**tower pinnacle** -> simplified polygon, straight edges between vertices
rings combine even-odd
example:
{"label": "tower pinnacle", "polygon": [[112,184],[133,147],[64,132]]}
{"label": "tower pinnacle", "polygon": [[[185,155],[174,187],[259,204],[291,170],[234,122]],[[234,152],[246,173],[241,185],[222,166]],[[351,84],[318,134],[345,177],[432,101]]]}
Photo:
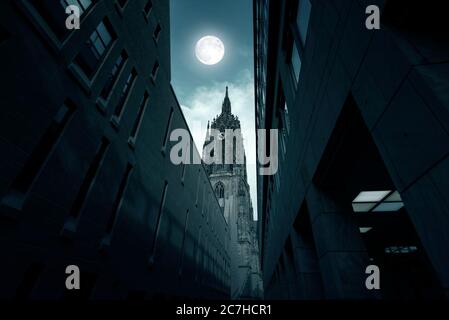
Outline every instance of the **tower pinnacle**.
{"label": "tower pinnacle", "polygon": [[224,100],[222,106],[222,113],[229,114],[231,114],[231,105],[230,100],[228,94],[228,86],[226,86],[226,91]]}

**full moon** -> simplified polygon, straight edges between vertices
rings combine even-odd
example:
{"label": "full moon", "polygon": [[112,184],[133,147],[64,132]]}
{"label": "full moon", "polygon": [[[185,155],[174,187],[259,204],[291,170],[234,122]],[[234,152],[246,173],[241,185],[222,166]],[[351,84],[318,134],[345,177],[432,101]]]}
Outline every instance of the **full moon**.
{"label": "full moon", "polygon": [[198,60],[202,63],[208,65],[212,65],[216,64],[221,61],[224,56],[225,48],[223,43],[218,37],[207,35],[209,36],[202,37],[196,44],[195,49],[195,53]]}

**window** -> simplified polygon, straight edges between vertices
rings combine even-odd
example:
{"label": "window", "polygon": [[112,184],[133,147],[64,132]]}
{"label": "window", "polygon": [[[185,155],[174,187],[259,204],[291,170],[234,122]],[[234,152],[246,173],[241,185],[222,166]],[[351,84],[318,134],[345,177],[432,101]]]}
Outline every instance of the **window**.
{"label": "window", "polygon": [[150,13],[153,7],[153,5],[152,0],[147,0],[147,1],[144,7],[144,12],[147,17]]}
{"label": "window", "polygon": [[66,9],[69,5],[73,5],[77,6],[80,10],[80,15],[81,15],[91,6],[92,2],[91,0],[60,0],[60,2],[63,8]]}
{"label": "window", "polygon": [[159,236],[160,229],[162,216],[164,211],[168,184],[167,180],[166,182],[165,180],[161,198],[159,209],[157,217],[156,226],[154,233],[152,247],[152,253],[150,258],[149,261],[150,267],[154,264],[156,252],[157,245],[157,241]]}
{"label": "window", "polygon": [[170,130],[173,114],[173,108],[171,108],[170,111],[169,117],[167,123],[165,132],[164,137],[162,148],[161,152],[162,150],[163,155],[165,155],[165,149],[166,151],[169,136]]}
{"label": "window", "polygon": [[109,48],[112,42],[116,37],[110,25],[106,18],[98,25],[96,29],[91,35],[80,52],[74,60],[83,71],[87,77],[91,79],[98,66],[100,61]]}
{"label": "window", "polygon": [[290,131],[290,120],[289,115],[287,102],[286,101],[284,97],[283,109],[283,113],[282,111],[284,126],[284,127],[286,130],[287,135],[289,135]]}
{"label": "window", "polygon": [[55,115],[51,123],[40,139],[37,145],[30,155],[22,169],[12,184],[11,189],[2,201],[2,203],[12,208],[21,209],[25,197],[28,192],[39,175],[48,158],[49,158],[58,142],[71,118],[75,111],[75,106],[67,100]]}
{"label": "window", "polygon": [[157,60],[154,65],[152,70],[151,77],[152,81],[155,82],[156,80],[157,75],[159,68],[159,63]]}
{"label": "window", "polygon": [[133,168],[132,164],[128,164],[126,168],[125,172],[122,178],[114,201],[112,213],[110,217],[106,228],[106,233],[110,235],[116,222],[118,213],[122,205],[124,196],[129,179],[130,179]]}
{"label": "window", "polygon": [[117,125],[123,113],[125,104],[126,101],[130,92],[131,88],[135,81],[137,77],[137,73],[135,69],[133,69],[129,75],[123,87],[116,107],[114,111],[114,116],[113,120],[115,120],[114,124]]}
{"label": "window", "polygon": [[182,165],[181,180],[182,184],[184,184],[185,175],[186,169],[186,163],[184,163],[188,160],[186,158],[183,163],[180,165]]}
{"label": "window", "polygon": [[188,210],[187,208],[185,219],[184,230],[181,248],[181,253],[179,269],[179,275],[182,275],[183,267],[183,263],[185,252],[185,243],[188,230],[189,208]]}
{"label": "window", "polygon": [[279,90],[279,94],[278,92],[279,97],[277,101],[277,109],[278,121],[279,137],[280,143],[279,143],[282,153],[283,158],[287,151],[287,141],[290,130],[290,122],[287,105],[281,82],[280,81]]}
{"label": "window", "polygon": [[400,210],[404,205],[398,191],[383,190],[381,191],[364,191],[360,192],[357,196],[352,202],[353,212],[394,212]]}
{"label": "window", "polygon": [[[302,57],[306,41],[311,9],[310,0],[299,0],[296,15],[291,17],[291,23],[285,26],[285,37],[283,46],[286,51],[288,60],[290,64],[295,87],[299,79],[302,63]],[[288,6],[286,10],[290,10]]]}
{"label": "window", "polygon": [[130,146],[134,148],[138,133],[140,129],[142,123],[146,108],[148,104],[149,96],[148,92],[145,92],[144,96],[141,103],[135,120],[132,128],[129,141],[130,145]]}
{"label": "window", "polygon": [[310,0],[299,0],[298,9],[296,18],[296,22],[300,37],[303,48],[304,47],[306,42],[309,22],[311,10],[311,5]]}
{"label": "window", "polygon": [[123,50],[117,59],[106,81],[106,83],[101,92],[100,96],[105,100],[108,98],[114,85],[114,84],[117,80],[119,72],[121,71],[127,60],[128,56],[126,52],[124,51]]}
{"label": "window", "polygon": [[159,39],[160,34],[162,30],[160,23],[158,23],[154,31],[153,36],[154,40],[157,42]]}
{"label": "window", "polygon": [[89,193],[93,186],[104,159],[109,146],[109,141],[104,137],[103,137],[95,155],[85,175],[82,183],[79,189],[75,199],[73,203],[69,218],[64,226],[63,233],[65,235],[69,235],[75,232],[77,227],[77,220],[82,210]]}
{"label": "window", "polygon": [[223,199],[224,197],[224,186],[222,182],[218,182],[215,186],[215,193],[218,199]]}
{"label": "window", "polygon": [[111,36],[103,22],[102,22],[95,31],[90,37],[90,47],[96,58],[99,59],[103,54],[105,50],[111,41],[112,40]]}
{"label": "window", "polygon": [[299,80],[299,77],[301,69],[301,61],[298,50],[295,44],[296,43],[293,43],[291,49],[290,56],[291,54],[291,59],[290,61],[292,70],[292,74],[294,81],[295,85]]}
{"label": "window", "polygon": [[107,251],[111,243],[111,238],[113,230],[115,227],[119,211],[120,211],[127,186],[133,170],[135,168],[130,164],[128,163],[124,174],[122,178],[113,204],[113,208],[107,224],[106,226],[105,235],[101,241],[100,250]]}

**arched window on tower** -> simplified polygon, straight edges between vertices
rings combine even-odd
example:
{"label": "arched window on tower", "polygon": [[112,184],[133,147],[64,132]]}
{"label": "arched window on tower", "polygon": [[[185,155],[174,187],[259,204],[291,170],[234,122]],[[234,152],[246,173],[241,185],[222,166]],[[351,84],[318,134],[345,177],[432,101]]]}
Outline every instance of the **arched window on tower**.
{"label": "arched window on tower", "polygon": [[218,182],[215,186],[215,193],[218,199],[223,199],[224,197],[224,186],[222,182]]}
{"label": "arched window on tower", "polygon": [[224,185],[221,181],[217,182],[214,189],[216,196],[218,199],[219,205],[222,207],[224,207]]}

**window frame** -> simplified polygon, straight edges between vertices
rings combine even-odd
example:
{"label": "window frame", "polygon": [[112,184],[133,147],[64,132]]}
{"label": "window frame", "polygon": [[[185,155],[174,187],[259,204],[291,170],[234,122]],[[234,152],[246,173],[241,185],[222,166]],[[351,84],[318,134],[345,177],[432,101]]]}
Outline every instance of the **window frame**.
{"label": "window frame", "polygon": [[[85,86],[90,87],[98,72],[101,67],[107,56],[110,52],[117,40],[117,35],[107,17],[104,17],[91,33],[88,39],[80,49],[76,55],[72,63],[71,67],[75,69],[77,73],[81,72],[84,76],[83,78],[87,79]],[[88,57],[89,52],[93,55],[96,60],[95,62],[95,66],[93,66],[91,71],[87,70],[86,71],[86,67],[90,68],[90,66],[83,66],[83,64],[87,65],[86,59],[92,57]],[[94,35],[96,35],[104,47],[103,51],[100,54],[93,41],[97,41],[97,37],[95,40],[92,39]],[[110,38],[106,45],[105,38],[104,40],[101,36],[99,29],[103,25]],[[88,49],[90,51],[83,52]],[[82,54],[86,55],[85,58]],[[75,68],[72,66],[76,66]]]}

